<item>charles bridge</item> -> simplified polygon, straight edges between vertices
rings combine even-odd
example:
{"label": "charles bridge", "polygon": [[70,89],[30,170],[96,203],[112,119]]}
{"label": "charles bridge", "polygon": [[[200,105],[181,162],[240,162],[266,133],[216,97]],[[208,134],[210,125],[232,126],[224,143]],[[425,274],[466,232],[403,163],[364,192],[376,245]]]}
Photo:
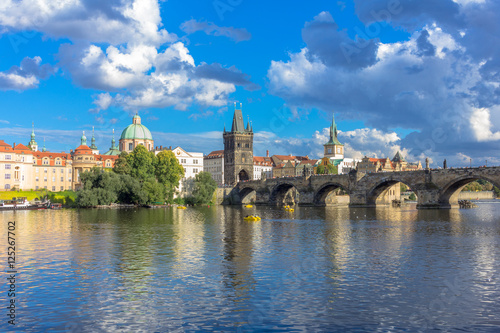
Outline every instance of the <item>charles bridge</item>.
{"label": "charles bridge", "polygon": [[258,205],[282,205],[292,189],[298,196],[298,204],[304,206],[327,206],[326,199],[331,192],[341,188],[349,197],[349,206],[374,207],[382,203],[380,199],[395,184],[402,183],[408,186],[418,197],[417,208],[421,209],[432,208],[458,208],[458,196],[462,188],[469,183],[475,180],[483,179],[500,188],[500,167],[480,167],[472,168],[430,169],[414,171],[369,173],[360,172],[353,170],[349,174],[339,175],[314,175],[310,176],[277,178],[262,180],[240,182],[225,196],[225,203],[239,204],[251,201]]}

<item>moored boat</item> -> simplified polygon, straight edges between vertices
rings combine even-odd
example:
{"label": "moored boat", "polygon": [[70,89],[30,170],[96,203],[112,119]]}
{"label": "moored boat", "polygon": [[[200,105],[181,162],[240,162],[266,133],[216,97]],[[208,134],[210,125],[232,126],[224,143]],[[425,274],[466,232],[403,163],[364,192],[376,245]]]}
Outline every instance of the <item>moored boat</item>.
{"label": "moored boat", "polygon": [[17,198],[15,197],[11,200],[6,200],[0,201],[0,210],[25,210],[42,209],[46,209],[50,203],[51,202],[41,202],[32,204],[28,201],[26,197],[19,197]]}

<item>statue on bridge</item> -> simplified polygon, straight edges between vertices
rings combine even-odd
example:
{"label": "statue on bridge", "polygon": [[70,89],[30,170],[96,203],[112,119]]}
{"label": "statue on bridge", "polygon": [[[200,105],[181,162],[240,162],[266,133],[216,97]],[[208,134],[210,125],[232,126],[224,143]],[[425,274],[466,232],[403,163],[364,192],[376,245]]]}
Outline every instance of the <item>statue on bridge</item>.
{"label": "statue on bridge", "polygon": [[447,169],[447,163],[446,159],[444,159],[443,166],[444,169]]}
{"label": "statue on bridge", "polygon": [[425,160],[426,164],[426,168],[428,171],[429,167],[429,161],[428,156]]}

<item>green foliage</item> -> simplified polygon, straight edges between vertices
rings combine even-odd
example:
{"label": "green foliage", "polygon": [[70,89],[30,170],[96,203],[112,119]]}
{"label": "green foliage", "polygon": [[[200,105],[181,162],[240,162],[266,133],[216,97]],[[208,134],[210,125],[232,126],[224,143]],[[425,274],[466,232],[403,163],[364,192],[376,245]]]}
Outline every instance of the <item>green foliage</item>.
{"label": "green foliage", "polygon": [[149,151],[142,145],[138,145],[131,153],[126,156],[127,162],[130,167],[130,175],[139,180],[140,181],[144,181],[150,177],[154,177],[155,173],[154,163],[155,157],[154,153]]}
{"label": "green foliage", "polygon": [[332,164],[327,164],[326,166],[324,165],[319,165],[316,169],[316,174],[331,174],[335,175],[338,174],[338,168]]}
{"label": "green foliage", "polygon": [[76,206],[77,193],[73,191],[69,190],[65,190],[67,191],[55,192],[51,192],[47,195],[49,199],[52,203],[60,203],[66,206],[72,207]]}
{"label": "green foliage", "polygon": [[414,194],[416,193],[411,193],[409,197],[409,200],[412,201],[416,201],[417,199],[416,195]]}
{"label": "green foliage", "polygon": [[129,175],[123,175],[119,178],[121,178],[122,186],[120,191],[118,194],[118,203],[133,204],[142,205],[147,203],[148,195],[143,190],[140,182],[136,179]]}
{"label": "green foliage", "polygon": [[156,157],[154,163],[155,175],[158,182],[162,184],[165,189],[165,194],[169,202],[173,201],[173,196],[175,191],[175,187],[179,185],[180,180],[184,174],[184,168],[180,164],[172,151],[161,151]]}
{"label": "green foliage", "polygon": [[400,183],[400,191],[402,192],[406,192],[408,190],[408,186],[403,183]]}
{"label": "green foliage", "polygon": [[[212,178],[210,172],[199,172],[195,177],[195,181],[193,193],[194,204],[207,204],[211,201],[213,194],[217,187],[217,183]],[[186,197],[186,202],[188,199]]]}
{"label": "green foliage", "polygon": [[143,184],[142,189],[145,194],[146,194],[147,198],[147,203],[159,203],[163,204],[165,201],[165,195],[164,186],[153,178],[148,178]]}
{"label": "green foliage", "polygon": [[493,189],[493,190],[495,193],[496,197],[500,197],[500,189],[498,187],[494,186]]}
{"label": "green foliage", "polygon": [[128,153],[126,152],[121,152],[118,159],[115,161],[113,171],[118,174],[130,174],[131,170],[127,160]]}
{"label": "green foliage", "polygon": [[180,197],[178,197],[174,199],[173,198],[172,202],[179,205],[183,205],[186,204],[185,199]]}
{"label": "green foliage", "polygon": [[479,191],[491,191],[491,190],[495,191],[493,184],[485,180],[480,179],[480,180],[475,181],[468,184],[461,190],[464,191],[474,191],[472,192]]}

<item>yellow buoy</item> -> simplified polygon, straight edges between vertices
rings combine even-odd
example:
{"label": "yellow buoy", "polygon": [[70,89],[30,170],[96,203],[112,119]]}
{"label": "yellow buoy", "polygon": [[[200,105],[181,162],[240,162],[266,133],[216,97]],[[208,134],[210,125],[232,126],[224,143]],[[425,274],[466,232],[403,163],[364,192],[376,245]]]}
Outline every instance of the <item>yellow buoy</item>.
{"label": "yellow buoy", "polygon": [[254,206],[252,205],[248,205],[250,204],[243,206],[246,208],[251,208]]}
{"label": "yellow buoy", "polygon": [[252,215],[244,217],[244,220],[247,221],[259,221],[262,219],[258,216],[254,215]]}
{"label": "yellow buoy", "polygon": [[177,206],[177,209],[186,209],[186,207],[184,206]]}

